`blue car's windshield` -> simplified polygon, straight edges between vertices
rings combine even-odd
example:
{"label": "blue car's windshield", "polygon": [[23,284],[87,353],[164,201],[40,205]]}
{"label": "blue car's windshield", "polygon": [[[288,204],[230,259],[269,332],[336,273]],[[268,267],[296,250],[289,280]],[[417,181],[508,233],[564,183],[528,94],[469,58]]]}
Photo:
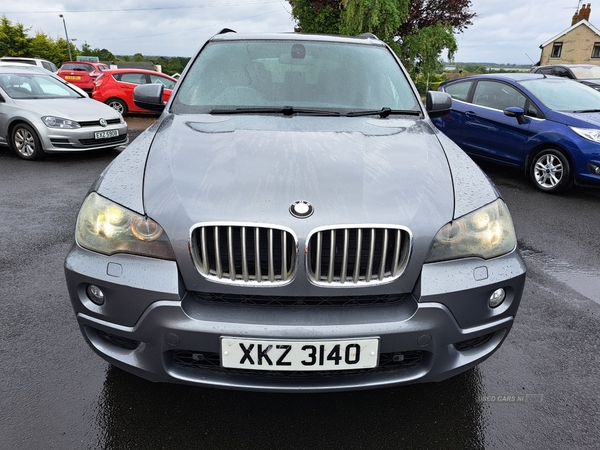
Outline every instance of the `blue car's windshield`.
{"label": "blue car's windshield", "polygon": [[527,89],[547,107],[553,110],[567,112],[600,111],[600,92],[594,89],[575,81],[562,78],[546,78],[523,81],[519,83]]}
{"label": "blue car's windshield", "polygon": [[386,47],[377,48],[360,44],[302,41],[249,40],[212,42],[202,51],[183,80],[172,107],[174,112],[206,112],[242,108],[246,110],[291,107],[295,109],[325,110],[343,112],[389,109],[420,112],[420,106],[407,79],[396,60]]}

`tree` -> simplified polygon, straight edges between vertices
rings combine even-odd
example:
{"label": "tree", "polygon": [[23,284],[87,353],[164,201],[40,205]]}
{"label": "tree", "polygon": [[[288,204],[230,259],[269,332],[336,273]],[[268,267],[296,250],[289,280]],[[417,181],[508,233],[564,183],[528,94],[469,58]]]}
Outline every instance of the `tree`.
{"label": "tree", "polygon": [[[438,59],[444,49],[448,50],[450,57],[458,48],[454,34],[462,32],[470,25],[476,14],[470,11],[472,0],[288,0],[292,6],[292,15],[298,22],[297,31],[338,34],[358,34],[364,32],[373,32],[393,48],[413,76],[437,66]],[[394,29],[393,38],[388,35]]]}
{"label": "tree", "polygon": [[288,0],[292,7],[292,15],[297,22],[296,31],[300,32],[313,33],[340,34],[341,10],[341,0]]}
{"label": "tree", "polygon": [[439,23],[419,29],[405,36],[400,47],[400,56],[403,60],[403,62],[409,69],[413,78],[420,74],[425,78],[426,91],[429,89],[429,82],[431,75],[443,69],[443,65],[440,69],[439,55],[444,48],[448,50],[449,57],[452,58],[457,49],[456,41],[454,37],[452,25],[440,22]]}
{"label": "tree", "polygon": [[342,34],[355,35],[365,32],[370,32],[375,34],[382,40],[392,46],[395,46],[395,37],[399,28],[403,21],[408,15],[408,9],[410,0],[340,0],[344,10],[341,16],[341,23],[340,30]]}
{"label": "tree", "polygon": [[96,48],[92,49],[86,41],[82,46],[81,50],[81,54],[87,56],[94,56],[98,57],[100,61],[107,62],[112,62],[117,58],[109,50]]}
{"label": "tree", "polygon": [[28,29],[24,28],[24,25],[19,23],[13,26],[10,20],[8,20],[4,14],[0,20],[0,54],[4,56],[28,56],[29,39],[27,36]]}
{"label": "tree", "polygon": [[472,4],[471,0],[410,0],[409,16],[398,29],[397,36],[405,36],[412,33],[416,30],[432,26],[438,23],[443,23],[451,25],[455,33],[461,33],[472,24],[472,20],[477,14],[469,10]]}
{"label": "tree", "polygon": [[58,66],[64,61],[68,59],[68,53],[65,40],[54,41],[41,31],[37,31],[34,37],[29,39],[28,48],[26,56],[41,58],[51,61]]}

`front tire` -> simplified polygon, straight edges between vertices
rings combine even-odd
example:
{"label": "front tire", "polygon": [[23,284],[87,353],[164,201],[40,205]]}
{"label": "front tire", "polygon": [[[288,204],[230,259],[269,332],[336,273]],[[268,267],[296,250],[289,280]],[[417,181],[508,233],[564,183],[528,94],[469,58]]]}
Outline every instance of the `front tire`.
{"label": "front tire", "polygon": [[561,151],[554,149],[545,149],[537,154],[532,160],[530,167],[530,176],[536,188],[548,193],[559,193],[571,187],[573,183],[572,168],[568,159]]}
{"label": "front tire", "polygon": [[129,111],[125,102],[117,98],[111,98],[105,102],[107,105],[111,107],[117,111],[122,115],[124,115]]}
{"label": "front tire", "polygon": [[26,124],[22,123],[16,125],[13,129],[11,135],[11,146],[17,155],[21,158],[27,160],[35,160],[43,158],[45,156],[39,138],[33,128]]}

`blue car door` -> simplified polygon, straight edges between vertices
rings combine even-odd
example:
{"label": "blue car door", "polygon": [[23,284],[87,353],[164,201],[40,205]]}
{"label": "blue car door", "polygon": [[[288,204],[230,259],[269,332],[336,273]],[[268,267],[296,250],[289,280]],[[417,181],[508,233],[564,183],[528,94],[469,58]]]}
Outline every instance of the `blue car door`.
{"label": "blue car door", "polygon": [[458,145],[462,147],[462,143],[461,124],[465,109],[468,109],[470,105],[466,103],[471,87],[474,82],[471,80],[464,80],[466,81],[455,82],[442,89],[452,97],[452,109],[450,113],[442,117],[433,119],[434,124],[447,136],[451,139]]}
{"label": "blue car door", "polygon": [[524,124],[519,124],[515,117],[508,117],[502,111],[509,107],[519,107],[526,110],[527,98],[520,91],[506,83],[488,80],[483,81],[479,80],[475,87],[471,102],[462,110],[460,130],[461,138],[461,146],[463,150],[472,155],[521,167],[526,156],[525,151],[525,144],[530,135],[531,118],[527,118]]}

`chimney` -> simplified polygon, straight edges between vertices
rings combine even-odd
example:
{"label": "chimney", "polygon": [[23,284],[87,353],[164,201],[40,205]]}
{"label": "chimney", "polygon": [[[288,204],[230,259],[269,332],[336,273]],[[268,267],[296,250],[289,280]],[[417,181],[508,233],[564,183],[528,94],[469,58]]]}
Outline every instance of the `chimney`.
{"label": "chimney", "polygon": [[585,4],[582,8],[579,15],[580,19],[580,20],[584,20],[589,21],[591,12],[591,3],[588,3],[586,9]]}
{"label": "chimney", "polygon": [[572,24],[570,25],[574,25],[582,20],[584,20],[589,21],[591,12],[591,3],[586,4],[588,5],[584,4],[579,11],[575,13],[572,19]]}

